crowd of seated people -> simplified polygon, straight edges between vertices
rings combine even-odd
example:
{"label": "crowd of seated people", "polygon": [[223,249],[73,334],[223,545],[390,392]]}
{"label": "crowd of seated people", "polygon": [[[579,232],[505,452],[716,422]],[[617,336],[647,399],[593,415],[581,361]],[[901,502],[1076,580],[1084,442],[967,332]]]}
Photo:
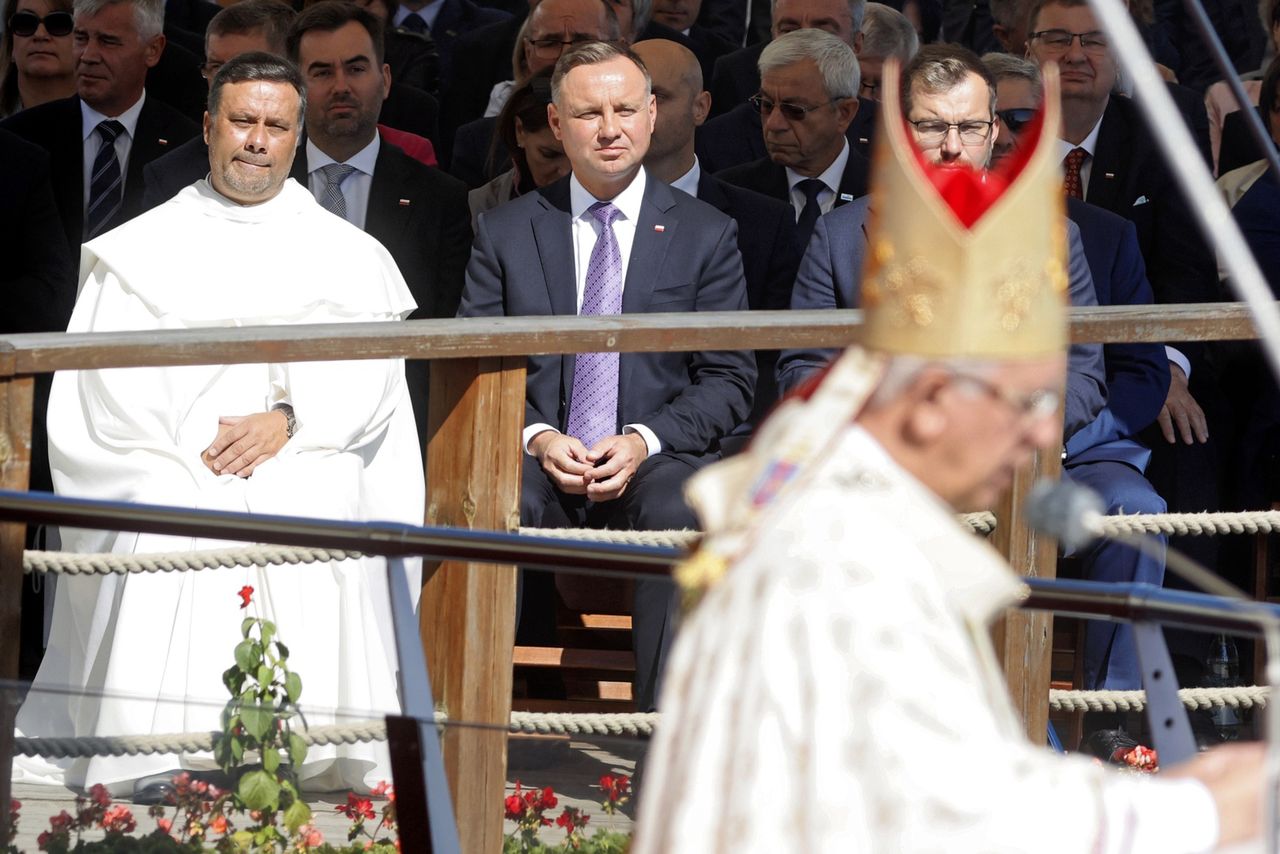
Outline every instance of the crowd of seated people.
{"label": "crowd of seated people", "polygon": [[[291,5],[273,0],[5,0],[0,66],[2,332],[64,330],[75,299],[80,246],[205,176],[208,155],[201,134],[204,94],[221,64],[242,51],[261,50],[289,57],[307,81],[306,141],[299,147],[292,176],[335,213],[379,240],[399,265],[423,317],[857,307],[870,152],[884,64],[891,59],[912,69],[969,68],[991,91],[969,113],[955,104],[908,116],[927,155],[985,170],[1010,150],[1042,101],[1038,69],[1053,62],[1062,70],[1062,167],[1083,270],[1093,283],[1080,302],[1169,304],[1230,299],[1211,251],[1142,111],[1087,0],[995,0],[945,5],[929,0],[773,0],[762,22],[760,4],[731,0],[309,0]],[[739,448],[779,396],[821,368],[831,353],[790,351],[780,354],[663,354],[600,365],[585,359],[531,361],[524,514],[528,524],[695,525],[679,489],[690,472]],[[1252,509],[1277,497],[1256,473],[1280,469],[1276,395],[1255,348],[1173,343],[1168,347],[1106,348],[1090,396],[1066,431],[1067,470],[1102,490],[1114,511]],[[1239,223],[1268,275],[1277,275],[1277,188],[1239,132],[1209,58],[1177,4],[1129,4],[1208,167],[1217,167]],[[609,130],[646,162],[639,181],[611,183],[589,142],[572,138],[577,120],[554,72],[562,56],[600,41],[646,62],[656,98],[656,118],[611,112]],[[1280,141],[1275,49],[1280,1],[1214,0],[1206,5],[1238,68],[1262,78],[1248,86],[1274,141]],[[652,708],[675,615],[668,591],[637,591],[637,702]],[[590,443],[560,441],[578,426],[586,365],[599,372],[617,414]],[[1091,652],[1091,687],[1136,688],[1123,641],[1107,636]],[[594,242],[608,231],[621,272],[617,294],[597,297],[583,285]],[[1096,578],[1161,581],[1163,566],[1112,565],[1102,554]],[[427,366],[408,365],[415,412],[425,440]],[[546,591],[528,583],[522,618],[532,625],[549,606]],[[617,193],[617,220],[599,220],[580,203],[609,201]],[[32,487],[50,488],[39,435]],[[569,482],[593,465],[610,471],[591,487]],[[29,632],[27,666],[39,658],[38,625]],[[550,294],[529,284],[546,275]]]}

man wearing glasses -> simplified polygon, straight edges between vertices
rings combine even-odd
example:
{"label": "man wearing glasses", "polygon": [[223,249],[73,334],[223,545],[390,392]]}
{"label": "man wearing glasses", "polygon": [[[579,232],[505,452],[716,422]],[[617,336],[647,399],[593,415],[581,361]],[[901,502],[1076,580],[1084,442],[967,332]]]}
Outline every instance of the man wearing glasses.
{"label": "man wearing glasses", "polygon": [[767,157],[723,171],[718,176],[732,184],[790,202],[796,212],[798,245],[805,246],[819,216],[866,193],[869,164],[865,157],[851,149],[845,133],[858,111],[859,67],[852,49],[838,38],[821,30],[803,29],[780,36],[767,46],[760,57],[761,89],[751,100],[760,114]]}
{"label": "man wearing glasses", "polygon": [[[987,69],[973,52],[955,45],[926,45],[902,71],[902,113],[907,119],[911,138],[925,159],[935,166],[974,170],[986,170],[1000,131],[995,121],[995,85]],[[861,301],[861,277],[867,244],[866,233],[871,197],[864,197],[819,219],[800,267],[791,302],[792,309],[858,308]],[[1064,437],[1070,437],[1090,423],[1104,407],[1106,395],[1101,346],[1076,344],[1071,346],[1064,412]],[[792,391],[828,363],[836,351],[810,348],[784,351],[777,366],[780,392]],[[1097,298],[1077,226],[1068,222],[1069,294],[1073,305],[1097,305]]]}

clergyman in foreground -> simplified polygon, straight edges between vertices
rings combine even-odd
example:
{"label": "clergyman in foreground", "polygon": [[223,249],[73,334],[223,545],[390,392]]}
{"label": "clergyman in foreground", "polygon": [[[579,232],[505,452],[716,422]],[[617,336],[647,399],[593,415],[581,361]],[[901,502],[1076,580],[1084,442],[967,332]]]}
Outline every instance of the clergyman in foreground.
{"label": "clergyman in foreground", "polygon": [[[989,642],[989,622],[1017,599],[1024,586],[992,548],[956,522],[955,511],[989,507],[1035,450],[1049,451],[1059,440],[1065,364],[1066,230],[1056,153],[1056,97],[1048,97],[1040,136],[1023,162],[982,179],[978,172],[936,172],[911,150],[899,104],[896,68],[889,67],[873,182],[868,264],[862,280],[865,317],[861,342],[764,423],[748,452],[696,474],[687,489],[708,533],[698,553],[678,571],[684,582],[705,591],[672,651],[663,710],[640,805],[634,854],[685,852],[1198,852],[1257,837],[1262,805],[1262,751],[1256,743],[1212,751],[1150,780],[1127,777],[1084,759],[1058,756],[1026,740]],[[993,192],[992,180],[1009,181],[1003,193]]]}

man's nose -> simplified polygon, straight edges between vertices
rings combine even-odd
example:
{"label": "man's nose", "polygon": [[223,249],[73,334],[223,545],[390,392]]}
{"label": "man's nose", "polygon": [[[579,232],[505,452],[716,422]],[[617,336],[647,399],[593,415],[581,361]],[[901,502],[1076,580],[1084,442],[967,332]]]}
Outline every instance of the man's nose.
{"label": "man's nose", "polygon": [[618,117],[614,111],[609,109],[602,111],[599,131],[600,137],[611,138],[615,138],[620,135],[620,127]]}
{"label": "man's nose", "polygon": [[775,103],[772,109],[764,116],[763,123],[765,129],[777,132],[785,131],[789,128],[789,124],[782,112],[780,103]]}
{"label": "man's nose", "polygon": [[1063,62],[1083,62],[1086,58],[1081,38],[1077,36],[1073,36],[1063,56]]}
{"label": "man's nose", "polygon": [[265,151],[267,146],[267,130],[264,122],[256,122],[249,130],[245,138],[245,148],[249,150],[258,151]]}
{"label": "man's nose", "polygon": [[941,145],[941,149],[945,155],[952,157],[958,156],[963,150],[963,145],[959,133],[959,129],[954,126],[950,126],[943,138]]}

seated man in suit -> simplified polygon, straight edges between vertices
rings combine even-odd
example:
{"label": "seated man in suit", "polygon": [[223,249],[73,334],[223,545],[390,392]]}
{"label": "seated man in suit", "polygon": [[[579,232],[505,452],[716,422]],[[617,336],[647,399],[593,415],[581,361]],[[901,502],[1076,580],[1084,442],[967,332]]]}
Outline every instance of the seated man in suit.
{"label": "seated man in suit", "polygon": [[[657,105],[656,123],[644,162],[648,175],[711,204],[734,219],[738,228],[738,246],[742,257],[749,307],[754,310],[776,310],[789,308],[792,287],[799,262],[799,252],[794,239],[794,213],[787,203],[728,184],[702,169],[694,150],[694,131],[706,118],[711,96],[703,89],[700,65],[692,51],[670,40],[657,39],[637,43],[633,48],[649,69]],[[769,411],[778,398],[774,372],[778,351],[756,351],[758,378],[750,425],[756,425]],[[736,438],[740,445],[750,434],[746,428]]]}
{"label": "seated man in suit", "polygon": [[[460,313],[464,317],[512,315],[614,315],[622,313],[746,309],[747,297],[733,219],[648,175],[641,164],[648,149],[656,111],[646,67],[628,48],[594,41],[570,50],[557,63],[548,115],[573,169],[568,177],[480,215]],[[682,498],[681,486],[692,473],[720,456],[720,442],[749,416],[756,370],[749,351],[647,354],[600,353],[529,358],[521,519],[526,526],[587,525],[635,529],[693,528],[696,520]],[[670,643],[676,606],[674,585],[667,581],[637,582],[633,618],[636,665],[635,702],[642,711],[655,707],[664,652]]]}
{"label": "seated man in suit", "polygon": [[[307,186],[322,206],[375,237],[391,253],[418,305],[412,317],[452,317],[457,313],[472,234],[465,186],[439,170],[422,165],[382,138],[376,123],[390,82],[389,67],[383,62],[382,25],[373,14],[353,3],[325,0],[300,13],[287,37],[287,51],[307,83],[306,142],[294,161],[292,177]],[[413,359],[405,367],[421,440],[426,441],[428,362]]]}
{"label": "seated man in suit", "polygon": [[4,127],[49,151],[56,200],[73,261],[78,261],[81,243],[137,215],[142,209],[142,171],[146,163],[197,134],[198,127],[169,106],[147,96],[144,86],[147,70],[156,64],[165,48],[161,0],[85,0],[76,6],[74,51],[78,95],[25,110],[2,123]]}
{"label": "seated man in suit", "polygon": [[[712,96],[711,117],[698,134],[697,145],[699,157],[709,169],[715,172],[755,160],[767,154],[762,137],[760,111],[749,99],[760,89],[759,58],[767,43],[759,43],[725,57],[717,63],[713,82],[709,89]],[[771,7],[772,33],[773,38],[798,29],[822,29],[848,44],[861,61],[865,0],[780,0]],[[854,149],[865,156],[869,154],[876,112],[869,101],[860,101],[860,107],[845,133]]]}
{"label": "seated man in suit", "polygon": [[[1104,349],[1108,402],[1098,416],[1065,441],[1064,474],[1088,486],[1104,498],[1108,513],[1163,513],[1167,506],[1143,475],[1152,451],[1136,437],[1158,419],[1170,385],[1170,363],[1161,344],[1105,344]],[[1099,305],[1151,305],[1153,298],[1132,223],[1104,209],[1069,197],[1067,215],[1079,228]],[[984,59],[996,80],[999,128],[992,162],[998,162],[1016,151],[1029,116],[1040,108],[1044,92],[1036,64],[1005,54],[994,54]],[[1142,683],[1130,624],[1092,620],[1087,626],[1084,647],[1084,687],[1089,690],[1138,688]],[[1079,554],[1084,575],[1091,580],[1162,583],[1165,562],[1124,545],[1100,539]],[[1111,723],[1094,719],[1088,727],[1094,729]]]}
{"label": "seated man in suit", "polygon": [[760,55],[761,89],[754,99],[761,116],[768,157],[719,173],[727,182],[792,203],[797,217],[797,242],[805,247],[819,216],[866,193],[869,164],[865,157],[852,150],[844,134],[859,109],[860,71],[852,49],[840,39],[821,31],[806,28],[776,38]]}

